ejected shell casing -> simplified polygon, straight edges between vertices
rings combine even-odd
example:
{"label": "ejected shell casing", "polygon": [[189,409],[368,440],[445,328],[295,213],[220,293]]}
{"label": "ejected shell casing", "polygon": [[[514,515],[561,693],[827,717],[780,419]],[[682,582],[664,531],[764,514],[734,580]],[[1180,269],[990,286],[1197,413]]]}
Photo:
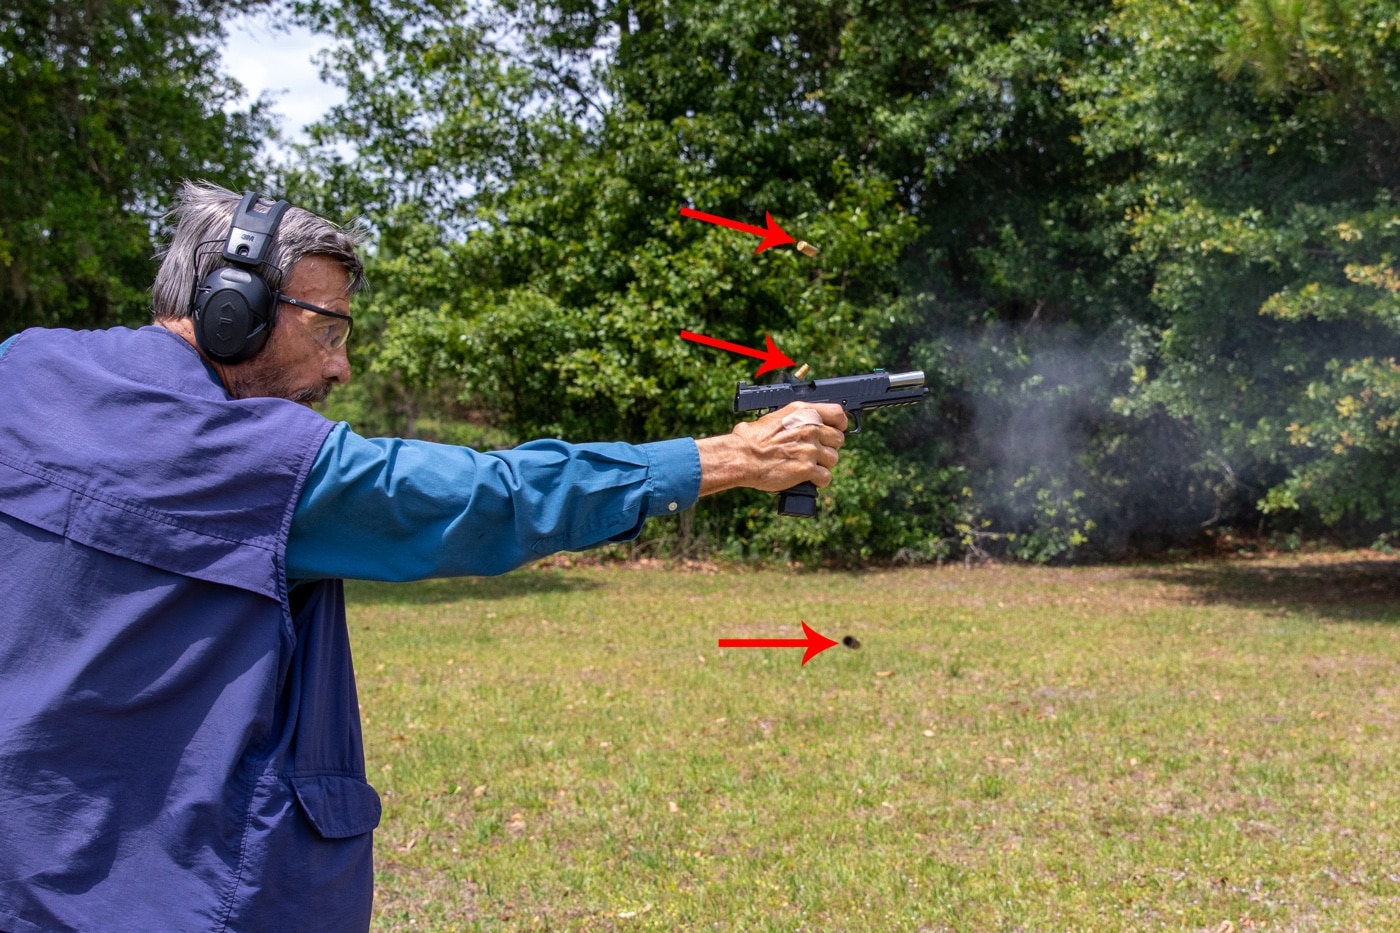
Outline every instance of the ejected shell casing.
{"label": "ejected shell casing", "polygon": [[811,258],[815,258],[819,253],[819,249],[813,245],[805,241],[797,241],[796,248],[798,251]]}
{"label": "ejected shell casing", "polygon": [[794,372],[794,378],[798,381],[804,380],[810,371],[809,365],[804,363]]}

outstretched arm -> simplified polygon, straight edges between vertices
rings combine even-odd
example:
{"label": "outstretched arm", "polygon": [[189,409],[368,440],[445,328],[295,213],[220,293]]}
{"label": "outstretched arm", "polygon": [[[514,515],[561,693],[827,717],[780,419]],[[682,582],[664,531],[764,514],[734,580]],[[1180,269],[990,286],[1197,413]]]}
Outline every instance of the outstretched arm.
{"label": "outstretched arm", "polygon": [[466,448],[401,439],[364,439],[338,424],[321,449],[292,518],[286,553],[286,572],[290,579],[346,578],[404,580],[441,576],[500,573],[559,550],[576,550],[636,536],[645,520],[686,510],[699,496],[741,486],[776,492],[807,480],[826,487],[844,437],[845,415],[840,406],[797,403],[741,425],[729,434],[694,441],[683,439],[647,444],[571,444],[541,440],[506,451],[481,453]]}

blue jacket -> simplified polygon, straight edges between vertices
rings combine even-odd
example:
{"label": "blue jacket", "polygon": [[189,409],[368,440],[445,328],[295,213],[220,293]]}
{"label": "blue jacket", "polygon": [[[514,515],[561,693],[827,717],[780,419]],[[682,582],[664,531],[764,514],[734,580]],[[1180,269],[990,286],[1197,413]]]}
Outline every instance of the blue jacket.
{"label": "blue jacket", "polygon": [[303,406],[275,399],[229,400],[185,341],[159,328],[94,332],[30,331],[17,337],[0,360],[0,926],[9,933],[71,929],[112,931],[363,930],[368,928],[372,894],[371,833],[381,814],[378,798],[366,779],[340,582],[329,579],[288,591],[284,563],[289,524],[304,482],[332,424]]}

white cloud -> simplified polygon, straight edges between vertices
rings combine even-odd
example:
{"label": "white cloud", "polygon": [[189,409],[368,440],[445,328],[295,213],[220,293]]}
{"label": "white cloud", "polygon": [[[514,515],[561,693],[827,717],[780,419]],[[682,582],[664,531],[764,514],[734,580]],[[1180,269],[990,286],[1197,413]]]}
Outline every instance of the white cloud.
{"label": "white cloud", "polygon": [[244,87],[247,97],[241,104],[245,105],[265,91],[272,92],[275,114],[288,141],[306,142],[304,128],[319,119],[333,106],[345,102],[344,90],[322,81],[313,57],[329,45],[329,41],[302,28],[276,29],[269,27],[264,17],[242,17],[228,26],[228,41],[223,53],[224,69]]}

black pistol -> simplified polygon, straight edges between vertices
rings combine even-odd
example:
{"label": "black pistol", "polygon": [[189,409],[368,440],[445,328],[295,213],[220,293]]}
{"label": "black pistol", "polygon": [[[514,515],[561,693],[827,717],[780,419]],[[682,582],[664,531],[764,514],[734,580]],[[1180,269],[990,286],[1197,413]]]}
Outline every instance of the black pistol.
{"label": "black pistol", "polygon": [[[922,370],[893,374],[878,370],[870,374],[765,385],[750,385],[739,381],[734,403],[734,413],[777,409],[798,401],[814,404],[825,403],[839,404],[853,420],[854,426],[847,434],[861,433],[863,411],[881,407],[916,404],[929,394]],[[780,514],[814,518],[817,508],[817,489],[813,483],[805,482],[779,493],[778,508]]]}

